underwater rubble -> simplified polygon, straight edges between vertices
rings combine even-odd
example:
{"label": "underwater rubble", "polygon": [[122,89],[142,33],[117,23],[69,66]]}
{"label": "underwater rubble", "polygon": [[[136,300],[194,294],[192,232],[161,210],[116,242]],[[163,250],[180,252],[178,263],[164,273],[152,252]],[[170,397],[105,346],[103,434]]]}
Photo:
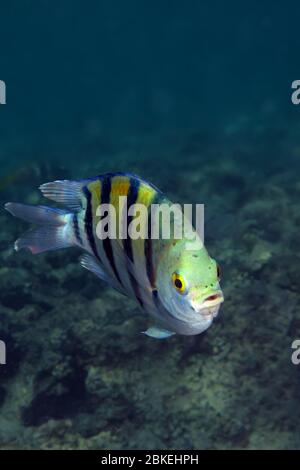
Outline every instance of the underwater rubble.
{"label": "underwater rubble", "polygon": [[[267,175],[257,165],[254,173],[235,155],[229,157],[225,147],[218,158],[202,136],[194,136],[192,141],[178,149],[178,158],[165,154],[162,159],[132,162],[126,154],[114,155],[112,162],[99,161],[101,171],[126,169],[148,178],[176,202],[198,202],[207,205],[207,243],[209,251],[222,267],[225,302],[215,323],[207,332],[195,337],[175,336],[165,341],[157,341],[140,335],[149,322],[136,304],[111,289],[79,265],[79,250],[75,249],[35,256],[25,252],[13,253],[13,242],[26,226],[1,210],[0,255],[0,337],[7,345],[7,364],[0,367],[0,448],[71,449],[158,449],[299,448],[300,394],[300,369],[291,363],[291,342],[300,336],[300,264],[299,260],[300,186],[295,173],[278,171]],[[24,202],[38,202],[40,196],[35,188],[46,177],[41,171],[33,185],[31,176],[18,183]],[[96,165],[87,163],[78,177],[97,174]],[[8,184],[2,191],[2,198],[14,197]],[[199,157],[199,148],[205,144],[204,156]],[[53,179],[58,177],[54,168]]]}

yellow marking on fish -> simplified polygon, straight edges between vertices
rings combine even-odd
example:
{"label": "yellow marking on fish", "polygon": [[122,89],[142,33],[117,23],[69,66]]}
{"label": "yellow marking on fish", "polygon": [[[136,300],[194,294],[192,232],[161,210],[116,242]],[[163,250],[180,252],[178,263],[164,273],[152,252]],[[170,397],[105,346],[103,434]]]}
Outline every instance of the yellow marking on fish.
{"label": "yellow marking on fish", "polygon": [[99,179],[88,184],[88,188],[91,194],[92,198],[91,199],[92,209],[93,221],[93,225],[95,222],[95,217],[97,209],[99,206],[101,202],[101,193],[102,187],[101,182]]}
{"label": "yellow marking on fish", "polygon": [[114,176],[111,181],[110,204],[114,205],[116,212],[116,224],[117,234],[119,238],[119,215],[120,209],[122,212],[122,219],[125,215],[127,210],[127,204],[124,205],[124,202],[121,203],[120,197],[127,197],[129,192],[130,186],[130,179],[126,176]]}
{"label": "yellow marking on fish", "polygon": [[111,181],[111,187],[110,200],[113,204],[112,200],[119,196],[127,196],[129,191],[130,184],[130,180],[129,177],[125,176],[121,175],[123,176],[114,176]]}
{"label": "yellow marking on fish", "polygon": [[[137,200],[136,203],[144,205],[150,212],[151,209],[151,205],[157,193],[155,189],[143,183],[140,184]],[[133,248],[133,252],[134,260],[143,260],[143,265],[147,260],[144,260],[145,255],[144,251],[145,243],[145,238],[138,238],[137,240],[133,240],[132,244]],[[147,237],[148,233],[149,227],[147,227],[148,223],[148,215],[144,225],[145,229],[144,236]]]}

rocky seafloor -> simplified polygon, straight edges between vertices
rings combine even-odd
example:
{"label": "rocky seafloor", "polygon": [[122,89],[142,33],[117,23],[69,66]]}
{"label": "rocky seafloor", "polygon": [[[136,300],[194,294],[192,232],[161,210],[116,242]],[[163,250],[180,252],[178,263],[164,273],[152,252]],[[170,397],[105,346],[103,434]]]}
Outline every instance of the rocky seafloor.
{"label": "rocky seafloor", "polygon": [[[300,181],[291,165],[276,164],[271,156],[263,161],[268,135],[258,154],[257,145],[240,142],[233,147],[232,142],[216,145],[197,135],[184,142],[172,142],[173,150],[154,157],[151,152],[140,158],[127,152],[114,151],[110,158],[100,158],[65,171],[65,175],[79,178],[112,170],[129,170],[151,180],[175,202],[203,202],[207,208],[206,241],[209,252],[221,265],[225,302],[216,323],[204,334],[191,338],[176,336],[164,341],[156,341],[139,334],[149,322],[134,302],[123,297],[80,267],[78,262],[80,251],[73,249],[35,256],[27,252],[13,253],[12,243],[27,225],[0,211],[0,338],[7,343],[7,364],[0,367],[0,448],[83,449],[158,449],[300,448],[300,368],[291,363],[291,344],[300,334],[300,237]],[[41,200],[36,189],[39,183],[60,177],[51,166],[23,178],[4,178],[1,200],[20,200],[24,202],[37,202]],[[298,158],[300,150],[288,149]]]}

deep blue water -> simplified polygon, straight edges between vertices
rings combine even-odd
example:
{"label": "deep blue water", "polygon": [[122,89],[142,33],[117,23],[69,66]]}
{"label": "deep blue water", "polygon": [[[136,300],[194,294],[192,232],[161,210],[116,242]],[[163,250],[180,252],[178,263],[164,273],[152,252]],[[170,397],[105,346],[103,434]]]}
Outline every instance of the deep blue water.
{"label": "deep blue water", "polygon": [[[50,156],[69,161],[69,157],[82,143],[82,134],[97,132],[103,135],[104,143],[118,145],[120,135],[135,134],[138,140],[143,133],[162,134],[195,130],[203,132],[208,131],[217,136],[219,132],[239,126],[249,133],[259,125],[272,130],[297,122],[299,113],[290,103],[290,83],[297,78],[299,67],[299,5],[293,1],[288,3],[267,1],[258,2],[220,1],[201,2],[192,0],[183,3],[179,1],[90,1],[86,3],[77,0],[54,4],[47,1],[35,2],[27,0],[21,3],[14,1],[1,5],[1,78],[7,82],[7,106],[1,109],[1,140],[16,149],[15,158],[24,158],[24,153],[37,156],[46,149]],[[23,141],[31,143],[31,148],[24,148]]]}

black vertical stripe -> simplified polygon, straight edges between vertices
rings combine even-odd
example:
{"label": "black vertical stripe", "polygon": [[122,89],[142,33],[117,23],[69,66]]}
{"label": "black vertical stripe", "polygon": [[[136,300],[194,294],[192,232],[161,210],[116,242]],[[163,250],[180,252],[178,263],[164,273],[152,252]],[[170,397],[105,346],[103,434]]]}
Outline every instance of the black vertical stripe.
{"label": "black vertical stripe", "polygon": [[[122,286],[122,283],[119,274],[117,270],[116,265],[114,260],[113,251],[110,238],[109,237],[109,236],[103,240],[103,247],[106,255],[114,274],[121,286]],[[110,202],[111,184],[111,176],[106,174],[102,181],[101,190],[101,204],[109,204]]]}
{"label": "black vertical stripe", "polygon": [[153,262],[153,249],[151,235],[151,208],[152,204],[158,204],[160,199],[160,194],[156,194],[153,199],[148,209],[148,235],[146,239],[145,238],[144,251],[145,259],[147,276],[149,280],[150,284],[153,289],[155,288],[155,272]]}
{"label": "black vertical stripe", "polygon": [[141,297],[139,285],[137,281],[131,272],[128,271],[128,274],[130,279],[131,285],[133,289],[135,296],[140,305],[143,307],[143,302]]}
{"label": "black vertical stripe", "polygon": [[152,255],[153,257],[152,248],[152,241],[148,233],[148,237],[145,241],[144,251],[146,264],[146,268],[147,276],[149,280],[151,287],[154,288],[155,286],[155,279],[153,262]]}
{"label": "black vertical stripe", "polygon": [[80,233],[78,222],[78,217],[77,213],[74,213],[73,218],[73,227],[75,236],[78,243],[79,243],[82,247],[83,243]]}
{"label": "black vertical stripe", "polygon": [[130,224],[133,219],[133,216],[128,216],[128,211],[130,207],[136,203],[138,196],[140,184],[139,180],[132,178],[130,178],[129,185],[129,189],[127,197],[127,204],[126,219],[127,235],[126,239],[123,240],[123,246],[126,254],[132,262],[134,261],[133,256],[132,244],[132,240],[128,232],[128,228]]}
{"label": "black vertical stripe", "polygon": [[152,292],[152,297],[155,305],[158,310],[159,310],[161,305],[160,300],[159,298],[157,289],[154,289]]}
{"label": "black vertical stripe", "polygon": [[82,189],[87,201],[87,206],[85,214],[85,229],[87,237],[88,240],[92,250],[97,259],[101,262],[101,260],[97,251],[93,230],[93,221],[92,210],[91,197],[91,193],[87,186],[86,186],[82,188]]}
{"label": "black vertical stripe", "polygon": [[[126,237],[123,241],[123,246],[125,253],[128,257],[133,264],[134,262],[132,243],[132,240],[128,232],[128,228],[130,224],[133,219],[133,216],[128,216],[128,211],[131,206],[135,204],[138,198],[140,183],[138,179],[134,178],[130,178],[129,183],[129,189],[127,197],[127,207],[126,213],[124,219],[122,216],[122,220],[126,223],[127,230]],[[127,270],[131,285],[134,292],[136,298],[142,307],[143,304],[138,283],[131,271],[129,267]]]}

